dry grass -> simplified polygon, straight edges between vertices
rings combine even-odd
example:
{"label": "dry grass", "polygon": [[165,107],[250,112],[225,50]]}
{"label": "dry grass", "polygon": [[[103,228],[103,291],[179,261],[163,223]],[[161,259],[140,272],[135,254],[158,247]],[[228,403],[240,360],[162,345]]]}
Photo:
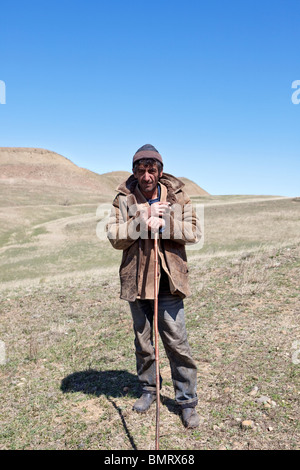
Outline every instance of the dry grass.
{"label": "dry grass", "polygon": [[[109,274],[99,272],[81,277],[48,281],[39,286],[16,290],[2,297],[1,306],[1,337],[7,348],[8,364],[1,367],[1,412],[2,432],[0,443],[1,449],[154,449],[155,406],[145,415],[137,415],[130,410],[139,392],[135,372],[132,326],[127,304],[117,298],[118,285],[117,272]],[[292,363],[293,344],[300,336],[298,317],[300,310],[299,300],[300,244],[287,248],[264,250],[255,254],[211,259],[203,263],[193,260],[190,267],[193,296],[186,301],[186,315],[190,342],[199,370],[199,402],[198,409],[202,423],[198,430],[190,431],[183,428],[175,403],[168,362],[161,346],[161,365],[163,379],[161,417],[161,449],[299,449],[299,366]],[[267,406],[256,403],[255,399],[266,394],[276,405]],[[246,418],[254,421],[253,429],[243,430],[240,423]],[[255,385],[259,388],[258,394],[255,398],[248,394]]]}
{"label": "dry grass", "polygon": [[[0,312],[1,316],[0,339],[5,342],[8,362],[0,367],[0,387],[1,449],[154,449],[155,407],[144,415],[137,415],[130,410],[139,392],[136,377],[132,325],[127,304],[119,299],[118,265],[120,253],[114,251],[108,243],[101,244],[95,236],[94,227],[96,206],[90,206],[88,199],[85,206],[66,205],[15,208],[13,212],[2,210],[1,217],[7,229],[2,231]],[[299,292],[300,258],[299,219],[300,205],[288,198],[277,200],[233,196],[231,202],[229,197],[209,197],[205,211],[205,244],[201,251],[189,252],[190,277],[193,294],[185,303],[189,339],[199,370],[198,381],[200,428],[192,431],[183,428],[175,403],[168,361],[161,346],[161,366],[163,379],[161,415],[161,449],[299,449],[299,366],[292,359],[300,335],[298,318],[300,313]],[[240,425],[244,419],[253,420],[253,428],[245,429]],[[270,397],[270,403],[262,404],[255,402],[262,394]],[[256,397],[250,394],[255,385],[258,389]]]}

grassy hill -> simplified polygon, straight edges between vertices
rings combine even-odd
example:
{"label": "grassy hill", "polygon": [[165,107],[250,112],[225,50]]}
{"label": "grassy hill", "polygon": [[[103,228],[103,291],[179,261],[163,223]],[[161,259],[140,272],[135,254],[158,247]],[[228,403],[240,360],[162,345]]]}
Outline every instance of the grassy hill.
{"label": "grassy hill", "polygon": [[[54,152],[42,149],[26,148],[0,148],[0,196],[0,206],[41,205],[65,205],[89,203],[97,203],[111,198],[114,192],[115,179],[109,175],[101,175],[79,167],[66,158]],[[117,182],[128,177],[129,172],[117,172]]]}
{"label": "grassy hill", "polygon": [[[155,431],[155,406],[144,415],[137,415],[130,410],[139,393],[135,369],[132,323],[127,303],[119,299],[118,269],[121,253],[114,251],[108,241],[100,241],[96,235],[98,198],[94,191],[83,191],[77,200],[76,190],[71,185],[68,192],[48,184],[42,193],[40,184],[19,181],[9,182],[0,182],[1,199],[0,212],[0,255],[1,275],[0,298],[0,340],[5,343],[7,362],[0,366],[1,420],[0,449],[107,449],[111,450],[154,449]],[[299,419],[300,339],[299,315],[300,235],[300,204],[298,198],[286,198],[244,195],[224,196],[196,196],[192,201],[204,205],[204,247],[200,250],[188,251],[192,296],[185,301],[186,316],[189,339],[198,368],[200,429],[188,430],[183,428],[175,403],[168,361],[161,345],[160,362],[163,379],[160,449],[180,450],[215,449],[299,449],[300,435]],[[108,187],[114,187],[118,174],[103,175]],[[65,161],[66,167],[71,168],[71,162]],[[26,187],[26,195],[21,192]]]}
{"label": "grassy hill", "polygon": [[[65,205],[89,203],[98,203],[102,201],[109,201],[114,197],[116,187],[123,181],[127,179],[130,173],[125,171],[116,171],[100,175],[89,170],[79,167],[63,156],[49,150],[32,148],[10,148],[0,147],[0,206],[37,205]],[[184,178],[187,192],[192,196],[199,196],[209,194],[189,179]]]}

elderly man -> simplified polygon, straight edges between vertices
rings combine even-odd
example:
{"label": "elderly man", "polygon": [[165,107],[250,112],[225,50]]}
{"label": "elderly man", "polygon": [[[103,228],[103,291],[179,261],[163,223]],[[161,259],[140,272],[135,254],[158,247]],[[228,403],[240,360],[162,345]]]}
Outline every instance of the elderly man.
{"label": "elderly man", "polygon": [[114,200],[109,222],[107,227],[109,240],[114,248],[124,250],[120,268],[121,298],[129,302],[132,315],[135,335],[135,343],[137,374],[142,388],[142,394],[132,408],[138,412],[145,412],[157,398],[156,390],[155,355],[153,343],[154,285],[154,232],[159,232],[159,272],[158,321],[159,331],[170,365],[176,400],[181,409],[182,420],[185,427],[194,428],[199,425],[199,418],[196,412],[197,398],[196,388],[197,382],[197,371],[196,364],[192,357],[188,342],[185,324],[183,299],[190,294],[188,283],[188,274],[185,244],[198,242],[202,234],[189,198],[183,190],[184,183],[170,174],[163,173],[163,163],[161,155],[152,145],[144,145],[133,156],[133,174],[117,188],[118,193]]}

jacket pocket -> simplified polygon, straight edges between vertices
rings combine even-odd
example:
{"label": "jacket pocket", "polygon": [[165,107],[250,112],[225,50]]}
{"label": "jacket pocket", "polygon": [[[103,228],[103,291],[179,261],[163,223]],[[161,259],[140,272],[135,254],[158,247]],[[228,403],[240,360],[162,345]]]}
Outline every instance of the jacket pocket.
{"label": "jacket pocket", "polygon": [[173,251],[165,252],[167,262],[170,272],[174,270],[178,271],[182,273],[187,274],[188,272],[187,262],[186,262],[179,250]]}
{"label": "jacket pocket", "polygon": [[136,270],[137,260],[137,250],[136,243],[134,243],[131,247],[124,251],[119,271],[120,274],[123,273],[127,272],[131,270]]}

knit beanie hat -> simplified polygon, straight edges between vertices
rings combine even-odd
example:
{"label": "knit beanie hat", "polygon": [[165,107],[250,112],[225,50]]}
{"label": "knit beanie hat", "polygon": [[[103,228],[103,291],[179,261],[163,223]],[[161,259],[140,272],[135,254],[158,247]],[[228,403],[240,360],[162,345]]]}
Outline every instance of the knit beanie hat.
{"label": "knit beanie hat", "polygon": [[136,161],[146,158],[151,158],[156,160],[163,164],[162,156],[159,153],[155,147],[149,144],[146,144],[137,150],[137,151],[133,157],[133,166]]}

